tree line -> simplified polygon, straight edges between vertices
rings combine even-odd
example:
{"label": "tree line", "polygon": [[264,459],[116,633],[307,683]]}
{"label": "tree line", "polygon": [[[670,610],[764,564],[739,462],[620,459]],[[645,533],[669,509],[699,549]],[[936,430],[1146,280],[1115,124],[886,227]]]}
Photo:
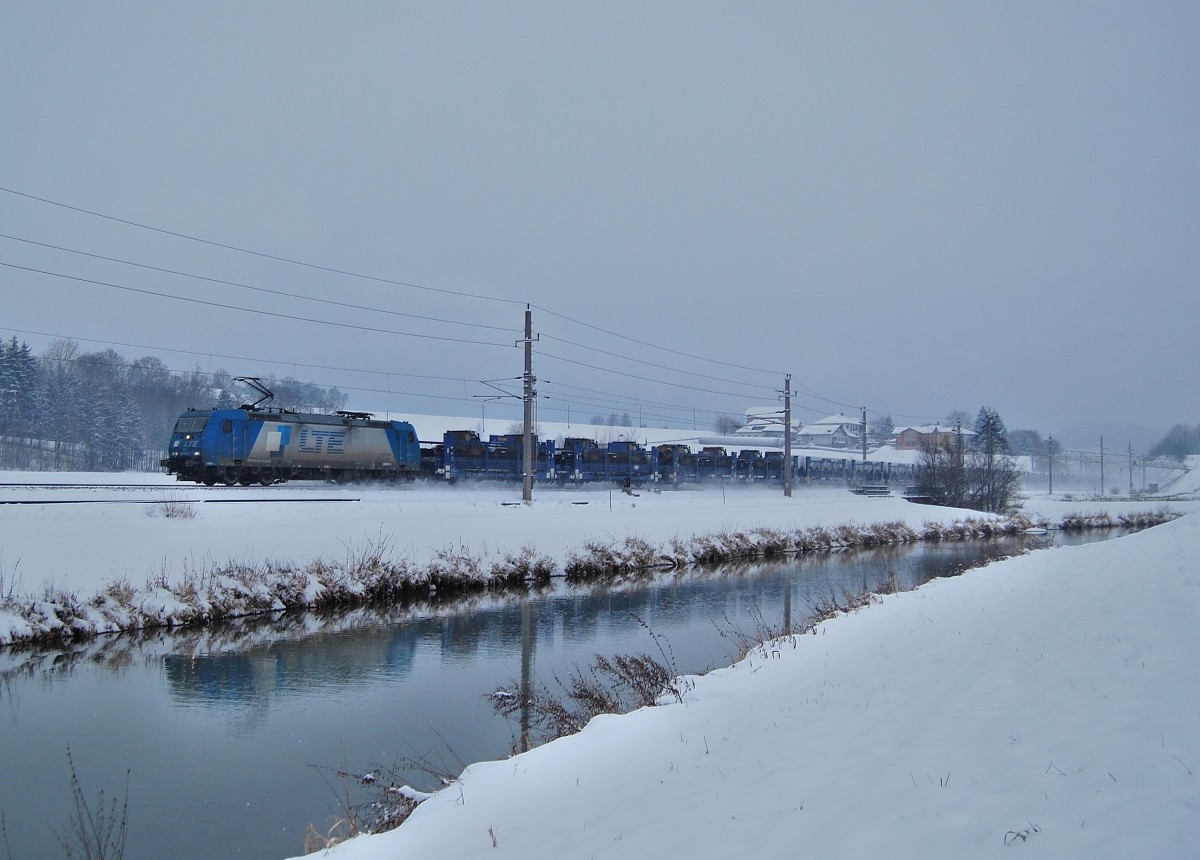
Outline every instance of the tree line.
{"label": "tree line", "polygon": [[1200,425],[1175,424],[1164,437],[1152,447],[1148,455],[1150,457],[1170,457],[1182,460],[1185,456],[1200,454]]}
{"label": "tree line", "polygon": [[[209,374],[198,368],[185,372],[172,371],[160,359],[150,356],[129,360],[112,349],[85,353],[74,340],[54,340],[40,356],[15,337],[0,344],[0,469],[113,471],[156,468],[166,449],[172,427],[180,414],[189,408],[234,408],[241,404],[238,386],[224,369]],[[345,407],[348,397],[336,388],[325,388],[286,377],[267,376],[262,381],[276,394],[271,406],[310,412],[332,412]]]}

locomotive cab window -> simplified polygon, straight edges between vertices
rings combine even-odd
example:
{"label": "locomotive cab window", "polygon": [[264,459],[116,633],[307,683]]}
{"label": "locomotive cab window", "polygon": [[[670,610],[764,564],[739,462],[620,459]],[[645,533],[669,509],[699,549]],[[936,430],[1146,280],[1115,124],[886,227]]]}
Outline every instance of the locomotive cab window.
{"label": "locomotive cab window", "polygon": [[231,419],[225,419],[222,423],[221,429],[223,433],[232,433],[232,423]]}
{"label": "locomotive cab window", "polygon": [[177,422],[174,433],[186,433],[199,434],[205,428],[207,421],[207,417],[182,417]]}

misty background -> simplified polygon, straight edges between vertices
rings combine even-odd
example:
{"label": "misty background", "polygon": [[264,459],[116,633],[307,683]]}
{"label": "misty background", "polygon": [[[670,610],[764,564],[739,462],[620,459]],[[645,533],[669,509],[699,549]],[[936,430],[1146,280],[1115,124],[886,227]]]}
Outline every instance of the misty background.
{"label": "misty background", "polygon": [[[129,3],[98,5],[7,4],[0,12],[0,109],[0,337],[27,342],[38,355],[64,337],[90,353],[111,349],[130,360],[156,355],[170,371],[286,377],[345,393],[349,409],[479,417],[480,397],[520,392],[522,314],[533,306],[539,420],[587,423],[591,416],[628,413],[641,423],[710,426],[719,416],[774,402],[790,372],[800,421],[866,408],[901,425],[939,422],[953,410],[998,409],[1010,429],[1033,428],[1075,445],[1148,448],[1174,424],[1197,422],[1198,311],[1200,8],[1190,3],[509,4],[351,4]],[[488,416],[521,416],[518,400],[489,401]]]}

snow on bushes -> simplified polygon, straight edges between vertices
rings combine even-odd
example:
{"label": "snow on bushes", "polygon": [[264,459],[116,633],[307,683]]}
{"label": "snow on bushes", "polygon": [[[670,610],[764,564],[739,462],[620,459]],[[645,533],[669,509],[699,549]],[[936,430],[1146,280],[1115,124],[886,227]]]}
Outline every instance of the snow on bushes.
{"label": "snow on bushes", "polygon": [[[19,643],[58,642],[124,630],[204,624],[237,617],[308,608],[342,608],[395,601],[442,591],[468,593],[532,582],[544,583],[556,574],[577,581],[657,569],[677,569],[689,565],[776,558],[796,554],[923,541],[966,540],[1018,534],[1034,525],[1031,519],[1020,515],[1004,519],[980,517],[946,523],[928,522],[918,529],[900,521],[868,525],[846,524],[834,527],[726,529],[712,534],[675,537],[662,544],[637,536],[586,541],[582,548],[568,551],[560,571],[557,561],[528,547],[493,558],[464,544],[443,548],[424,566],[393,554],[391,540],[383,536],[347,548],[342,560],[319,558],[299,566],[289,561],[229,562],[215,566],[185,567],[180,580],[173,583],[165,570],[138,588],[119,578],[89,600],[75,592],[47,587],[41,597],[19,595],[14,587],[0,588],[0,647]],[[1057,527],[1064,529],[1121,527],[1140,528],[1171,520],[1175,515],[1166,510],[1113,517],[1106,513],[1066,515]]]}

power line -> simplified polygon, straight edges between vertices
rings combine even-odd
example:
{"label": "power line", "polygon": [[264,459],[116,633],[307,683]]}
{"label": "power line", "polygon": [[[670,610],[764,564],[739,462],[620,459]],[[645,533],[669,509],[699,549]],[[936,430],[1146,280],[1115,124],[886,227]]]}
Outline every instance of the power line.
{"label": "power line", "polygon": [[[318,387],[333,388],[339,390],[393,395],[407,397],[465,402],[472,402],[469,398],[414,392],[346,385],[329,385],[323,386],[317,383],[293,380],[298,383]],[[61,358],[49,356],[40,356],[37,361],[48,361],[64,364],[98,367],[113,367],[129,369],[136,367],[136,362],[126,361],[112,362],[97,360],[92,357]],[[220,374],[201,370],[184,370],[172,368],[163,368],[164,372],[179,376],[202,376],[214,381],[221,380]]]}
{"label": "power line", "polygon": [[668,348],[600,327],[551,310],[542,306],[520,301],[440,288],[364,274],[328,266],[321,265],[219,242],[118,217],[5,187],[0,186],[0,191],[53,206],[122,224],[211,246],[316,270],[382,283],[450,295],[513,304],[526,304],[552,316],[634,343],[692,359],[754,372],[773,373],[777,372],[722,361]]}
{"label": "power line", "polygon": [[457,377],[451,377],[408,373],[396,371],[384,371],[305,363],[276,358],[266,358],[234,355],[209,351],[201,351],[100,339],[14,328],[4,328],[0,330],[18,334],[38,336],[147,350],[178,353],[213,358],[218,358],[272,365],[341,372],[361,373],[438,381],[473,383],[478,380]]}
{"label": "power line", "polygon": [[526,304],[515,300],[433,287],[368,275],[307,262],[201,238],[109,215],[0,186],[0,191],[91,216],[211,246],[316,270],[403,287],[456,296],[512,304]]}
{"label": "power line", "polygon": [[[201,275],[94,253],[1,233],[0,238],[86,257],[171,275],[234,287],[250,291],[351,309],[440,323],[516,333],[514,329],[501,326],[464,322],[403,312],[308,296]],[[630,359],[644,366],[690,375],[706,377],[716,381],[773,391],[771,387],[743,381],[710,376],[701,373],[634,359]],[[541,337],[616,358],[628,358],[618,353],[544,334]],[[151,291],[153,295],[162,296],[163,294]]]}
{"label": "power line", "polygon": [[691,390],[723,396],[744,398],[745,395],[740,393],[726,392],[678,383],[673,383],[658,379],[651,378],[598,366],[541,351],[540,356],[612,374],[671,387]]}
{"label": "power line", "polygon": [[695,371],[691,371],[631,358],[622,354],[584,345],[542,333],[542,339],[550,340],[568,344],[576,347],[612,357],[634,361],[643,366],[694,376],[699,376],[719,382],[724,382],[736,385],[742,385],[749,388],[757,388],[768,391],[775,391],[770,386],[717,377]]}
{"label": "power line", "polygon": [[0,266],[85,283],[141,294],[154,296],[206,306],[262,315],[272,317],[332,326],[362,331],[433,340],[486,346],[509,347],[509,344],[399,331],[354,324],[310,318],[278,312],[254,309],[186,296],[177,296],[166,293],[53,272],[0,261]]}
{"label": "power line", "polygon": [[403,317],[426,321],[516,333],[516,330],[508,327],[458,321],[360,305],[328,299],[313,297],[211,277],[179,271],[83,251],[5,234],[0,234],[2,238],[64,252],[162,273],[224,285],[246,290],[357,310]]}
{"label": "power line", "polygon": [[[614,404],[603,401],[597,401],[587,398],[580,398],[540,395],[545,399],[557,403],[562,403],[580,407],[589,410],[606,410],[612,413],[619,407],[626,415],[631,411],[628,403],[620,403]],[[633,408],[643,420],[648,418],[665,422],[683,422],[687,419],[678,415],[667,415],[654,408],[643,409],[640,405]]]}
{"label": "power line", "polygon": [[599,395],[605,398],[610,398],[612,402],[640,404],[668,409],[687,410],[696,410],[718,414],[715,410],[702,409],[694,405],[676,404],[623,395],[618,393],[553,382],[549,380],[543,380],[543,384],[559,388]]}
{"label": "power line", "polygon": [[733,368],[770,374],[783,375],[781,372],[741,365],[708,358],[672,349],[615,332],[553,311],[537,304],[531,306],[547,314],[602,333],[683,357],[695,359]]}
{"label": "power line", "polygon": [[[122,224],[211,246],[298,266],[345,276],[403,287],[456,296],[512,304],[525,304],[547,314],[590,329],[640,345],[696,360],[753,372],[779,374],[783,372],[731,363],[672,349],[610,330],[554,311],[540,305],[520,301],[434,287],[359,273],[334,267],[311,263],[291,258],[245,248],[227,243],[223,243],[122,218],[53,200],[48,198],[19,191],[8,187],[0,186],[0,191],[53,206]],[[812,397],[837,406],[853,409],[858,407],[853,404],[846,403],[822,396],[798,380],[797,384],[806,389]],[[377,329],[347,325],[347,327],[370,331],[379,331],[407,336],[456,341],[456,339],[400,332],[389,332]],[[324,322],[268,312],[239,309],[251,312],[311,322]],[[916,416],[893,413],[903,418],[926,420],[927,416]],[[574,362],[581,366],[604,370],[581,362]],[[647,363],[648,365],[685,373],[689,371],[679,371]],[[695,387],[694,390],[706,391],[710,393],[721,393]],[[620,374],[634,378],[645,379],[631,374]],[[100,282],[92,282],[107,286],[117,286]],[[10,264],[1,264],[17,268],[24,268]],[[483,343],[475,341],[457,341],[471,343]],[[232,307],[213,303],[209,303],[222,307]],[[693,388],[693,387],[680,385],[676,387]],[[41,272],[45,275],[55,273]],[[75,278],[86,282],[87,279]],[[39,271],[34,268],[28,271]],[[605,371],[615,373],[618,371]],[[199,300],[183,299],[190,301]],[[344,324],[328,323],[336,325]],[[767,386],[756,386],[762,388]]]}

